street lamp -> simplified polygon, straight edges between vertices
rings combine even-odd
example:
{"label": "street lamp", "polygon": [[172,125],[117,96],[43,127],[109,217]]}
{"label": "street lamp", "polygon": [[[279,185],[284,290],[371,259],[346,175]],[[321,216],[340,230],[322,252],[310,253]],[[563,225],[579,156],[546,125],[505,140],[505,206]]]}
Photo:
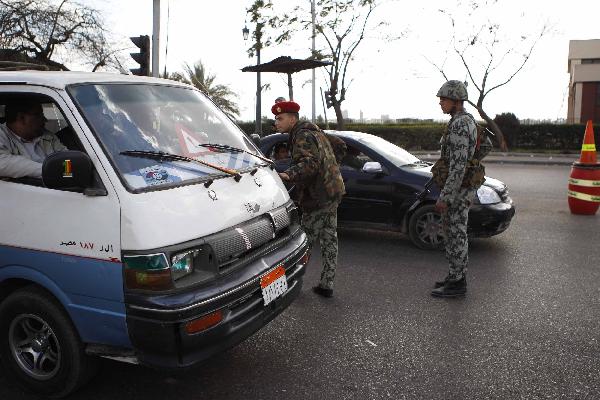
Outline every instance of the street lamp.
{"label": "street lamp", "polygon": [[[261,136],[262,132],[261,104],[261,79],[260,72],[257,72],[257,80],[256,103],[256,112],[255,133]],[[255,46],[257,57],[257,65],[260,65],[260,53],[261,43],[262,29],[263,23],[257,23],[254,35],[256,40],[256,44]],[[247,40],[250,32],[246,25],[242,30],[244,40]]]}

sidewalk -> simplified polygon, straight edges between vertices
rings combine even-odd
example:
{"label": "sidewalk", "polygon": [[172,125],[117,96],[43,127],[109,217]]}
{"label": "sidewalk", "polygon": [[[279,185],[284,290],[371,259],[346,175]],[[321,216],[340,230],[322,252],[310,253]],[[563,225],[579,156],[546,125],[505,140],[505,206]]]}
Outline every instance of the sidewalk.
{"label": "sidewalk", "polygon": [[[580,154],[557,154],[535,153],[497,152],[492,152],[485,157],[483,163],[528,164],[551,165],[572,165],[574,162],[579,160]],[[422,160],[434,162],[439,158],[439,151],[411,151],[411,153]]]}

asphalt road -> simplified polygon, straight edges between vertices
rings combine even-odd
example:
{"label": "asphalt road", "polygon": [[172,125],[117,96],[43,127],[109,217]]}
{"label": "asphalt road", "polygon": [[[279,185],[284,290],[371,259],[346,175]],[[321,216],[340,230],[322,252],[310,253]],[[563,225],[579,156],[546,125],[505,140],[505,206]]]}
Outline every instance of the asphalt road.
{"label": "asphalt road", "polygon": [[[429,294],[432,283],[447,274],[443,252],[427,252],[414,248],[406,237],[398,234],[356,230],[341,230],[339,266],[334,299],[319,298],[310,291],[320,272],[320,260],[315,256],[309,265],[302,295],[288,310],[256,335],[235,348],[190,371],[175,375],[105,360],[97,376],[85,387],[70,398],[79,399],[273,399],[600,399],[600,249],[600,216],[574,216],[568,211],[566,191],[569,166],[496,164],[488,166],[488,174],[508,183],[518,211],[510,228],[498,237],[472,240],[468,296],[463,299],[434,299]],[[30,399],[34,398],[11,385],[0,374],[0,399]]]}

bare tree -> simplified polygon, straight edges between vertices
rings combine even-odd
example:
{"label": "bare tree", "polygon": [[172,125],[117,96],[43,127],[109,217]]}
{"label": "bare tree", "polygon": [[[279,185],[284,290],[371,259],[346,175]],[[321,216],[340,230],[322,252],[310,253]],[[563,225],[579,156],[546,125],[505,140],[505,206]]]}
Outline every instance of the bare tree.
{"label": "bare tree", "polygon": [[[533,33],[525,32],[528,28],[513,21],[509,26],[498,21],[494,21],[494,8],[502,6],[496,0],[482,0],[478,1],[468,1],[466,5],[459,1],[458,8],[469,12],[461,14],[446,10],[438,10],[447,16],[453,29],[449,52],[455,56],[464,69],[469,81],[477,91],[478,95],[476,100],[471,99],[467,100],[478,112],[481,117],[489,126],[496,136],[502,150],[507,150],[507,143],[500,128],[486,112],[483,104],[486,97],[493,91],[510,83],[517,74],[522,71],[526,64],[530,59],[537,44],[549,31],[548,25],[544,24]],[[440,63],[431,62],[447,81],[446,63],[449,54],[445,54],[445,59]],[[467,29],[467,33],[461,33],[463,29]]]}
{"label": "bare tree", "polygon": [[114,44],[110,41],[108,32],[104,28],[104,23],[99,12],[91,7],[75,2],[67,0],[56,1],[48,0],[0,0],[0,46],[13,52],[24,56],[30,61],[46,65],[53,69],[68,70],[66,63],[72,59],[89,67],[93,71],[103,68],[124,70],[117,54],[123,49],[116,49]]}
{"label": "bare tree", "polygon": [[[348,89],[353,80],[350,76],[350,67],[355,58],[357,50],[367,37],[367,34],[382,33],[380,29],[386,25],[383,21],[373,22],[373,14],[378,5],[377,0],[317,0],[315,5],[316,17],[315,25],[317,38],[321,40],[322,47],[314,52],[311,57],[318,60],[332,61],[332,66],[326,67],[329,84],[328,91],[331,95],[331,102],[336,114],[338,129],[343,129],[344,123],[341,106],[346,99]],[[261,25],[255,38],[261,38],[261,48],[273,44],[279,44],[292,39],[296,34],[300,34],[312,30],[312,21],[309,3],[295,7],[291,13],[275,12],[272,1],[256,0],[248,10],[251,21]],[[249,54],[253,56],[257,43],[249,50]],[[277,32],[277,36],[271,37],[269,30],[273,32]],[[391,39],[386,37],[382,34],[382,38]]]}

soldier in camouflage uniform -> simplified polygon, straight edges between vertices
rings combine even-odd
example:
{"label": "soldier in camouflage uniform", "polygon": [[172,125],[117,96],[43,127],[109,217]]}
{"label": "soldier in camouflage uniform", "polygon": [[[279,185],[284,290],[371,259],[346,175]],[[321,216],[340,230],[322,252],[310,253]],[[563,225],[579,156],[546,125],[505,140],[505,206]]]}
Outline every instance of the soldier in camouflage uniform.
{"label": "soldier in camouflage uniform", "polygon": [[[449,263],[449,274],[444,280],[435,283],[435,289],[430,293],[437,297],[452,297],[465,296],[467,287],[466,277],[468,258],[468,245],[467,228],[469,208],[474,197],[478,185],[471,184],[464,178],[469,163],[473,158],[476,149],[477,137],[477,128],[473,116],[464,110],[463,103],[468,97],[466,87],[462,82],[455,80],[450,80],[441,87],[437,94],[443,113],[452,115],[445,133],[441,139],[441,160],[447,167],[447,178],[444,174],[445,181],[440,187],[441,191],[435,207],[442,216],[442,224],[445,237],[445,245],[446,257]],[[436,171],[432,169],[435,181]]]}
{"label": "soldier in camouflage uniform", "polygon": [[315,125],[306,121],[299,121],[299,104],[291,102],[278,102],[272,107],[272,111],[275,116],[275,125],[278,132],[289,132],[288,148],[292,157],[292,164],[286,171],[280,174],[281,178],[294,184],[297,192],[296,200],[302,212],[302,226],[308,237],[312,247],[319,240],[323,264],[323,268],[319,285],[312,288],[314,292],[325,297],[331,297],[333,293],[333,284],[337,263],[338,246],[337,235],[337,208],[345,191],[344,185],[336,158],[337,153],[332,146],[329,138]]}

